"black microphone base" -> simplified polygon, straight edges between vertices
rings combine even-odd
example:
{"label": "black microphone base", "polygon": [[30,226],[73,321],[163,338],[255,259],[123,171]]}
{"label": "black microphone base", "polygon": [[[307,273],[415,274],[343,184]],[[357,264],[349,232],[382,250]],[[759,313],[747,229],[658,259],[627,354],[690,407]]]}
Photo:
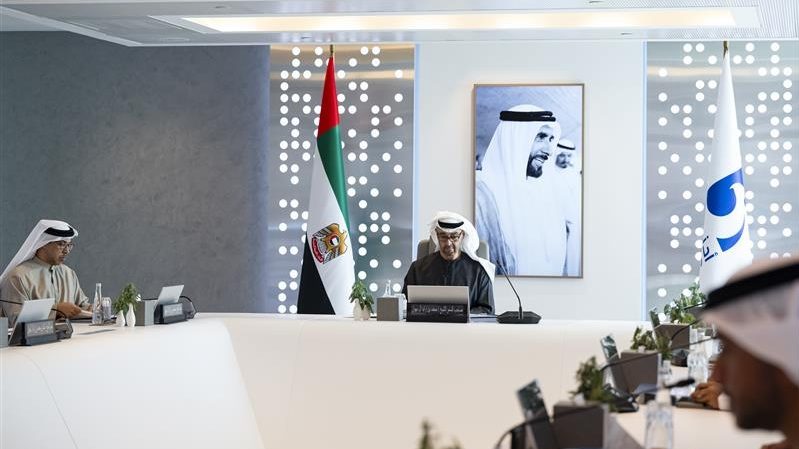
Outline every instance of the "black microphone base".
{"label": "black microphone base", "polygon": [[508,311],[497,316],[497,322],[501,324],[537,324],[541,320],[541,316],[533,312],[529,311],[524,311],[520,320],[519,311]]}

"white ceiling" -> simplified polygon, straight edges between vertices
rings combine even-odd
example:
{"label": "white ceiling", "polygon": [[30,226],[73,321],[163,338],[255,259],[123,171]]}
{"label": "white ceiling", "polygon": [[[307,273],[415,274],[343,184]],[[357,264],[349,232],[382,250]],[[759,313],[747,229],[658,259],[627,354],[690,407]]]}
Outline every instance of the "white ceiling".
{"label": "white ceiling", "polygon": [[[799,0],[505,0],[353,0],[225,0],[221,1],[197,0],[154,1],[150,0],[4,0],[0,9],[0,31],[38,31],[49,30],[68,31],[128,46],[199,45],[243,45],[300,42],[399,42],[451,41],[556,40],[604,40],[608,39],[659,40],[780,39],[799,39]],[[389,13],[425,11],[570,10],[653,8],[687,8],[751,6],[757,7],[760,28],[648,29],[583,29],[472,31],[323,32],[309,33],[269,33],[205,34],[158,20],[152,16],[195,16],[273,14]]]}

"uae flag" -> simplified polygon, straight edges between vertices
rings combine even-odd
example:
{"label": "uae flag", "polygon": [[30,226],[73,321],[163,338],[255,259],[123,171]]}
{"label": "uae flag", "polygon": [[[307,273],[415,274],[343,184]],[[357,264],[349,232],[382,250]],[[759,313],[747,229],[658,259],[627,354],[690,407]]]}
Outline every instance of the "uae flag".
{"label": "uae flag", "polygon": [[344,314],[351,310],[348,298],[355,280],[353,250],[351,242],[343,160],[341,147],[339,118],[335,77],[334,59],[332,53],[329,59],[324,83],[317,135],[317,151],[314,157],[305,244],[297,308],[299,314]]}
{"label": "uae flag", "polygon": [[752,243],[749,236],[745,198],[745,191],[733,87],[730,69],[729,55],[725,47],[721,76],[718,89],[717,109],[714,126],[714,135],[707,186],[706,207],[700,271],[700,287],[706,293],[724,284],[734,273],[752,262]]}

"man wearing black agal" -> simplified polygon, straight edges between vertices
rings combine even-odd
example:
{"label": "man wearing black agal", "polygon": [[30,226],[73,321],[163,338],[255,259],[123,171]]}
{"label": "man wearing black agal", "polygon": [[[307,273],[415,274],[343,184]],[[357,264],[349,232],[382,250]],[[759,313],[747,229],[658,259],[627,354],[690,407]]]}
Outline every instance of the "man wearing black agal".
{"label": "man wearing black agal", "polygon": [[477,256],[476,251],[479,245],[479,238],[473,225],[461,215],[450,212],[439,212],[430,224],[430,239],[436,243],[438,251],[421,258],[412,263],[404,279],[403,293],[407,294],[407,285],[469,286],[470,313],[494,313],[493,291],[492,286],[493,282],[494,266],[487,260]]}

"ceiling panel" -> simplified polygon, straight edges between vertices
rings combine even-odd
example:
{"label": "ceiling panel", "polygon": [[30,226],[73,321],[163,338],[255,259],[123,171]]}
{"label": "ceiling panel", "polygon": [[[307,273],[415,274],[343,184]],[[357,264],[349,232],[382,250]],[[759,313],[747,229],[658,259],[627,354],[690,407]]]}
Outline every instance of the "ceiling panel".
{"label": "ceiling panel", "polygon": [[[799,2],[791,0],[604,0],[513,0],[501,2],[480,0],[413,0],[409,1],[383,0],[284,0],[262,1],[145,1],[27,0],[23,2],[4,2],[0,15],[15,30],[23,30],[28,23],[31,30],[60,29],[130,46],[183,45],[244,45],[282,43],[321,43],[463,41],[574,40],[680,40],[759,39],[796,39],[799,35]],[[323,32],[307,33],[226,33],[207,34],[157,21],[153,16],[199,16],[265,14],[383,13],[425,11],[538,10],[595,10],[608,9],[717,7],[754,6],[758,8],[760,28],[646,29],[580,29],[473,31]],[[4,27],[0,22],[0,30],[12,30]]]}

